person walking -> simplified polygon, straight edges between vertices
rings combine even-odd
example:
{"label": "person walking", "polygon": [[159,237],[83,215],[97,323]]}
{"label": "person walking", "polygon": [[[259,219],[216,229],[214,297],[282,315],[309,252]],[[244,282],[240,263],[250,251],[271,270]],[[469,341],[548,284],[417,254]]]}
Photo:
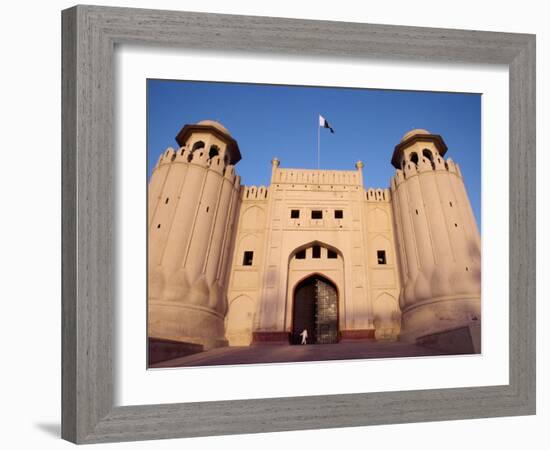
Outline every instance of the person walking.
{"label": "person walking", "polygon": [[302,336],[301,345],[306,345],[307,343],[308,334],[307,329],[304,329],[300,334],[301,338]]}

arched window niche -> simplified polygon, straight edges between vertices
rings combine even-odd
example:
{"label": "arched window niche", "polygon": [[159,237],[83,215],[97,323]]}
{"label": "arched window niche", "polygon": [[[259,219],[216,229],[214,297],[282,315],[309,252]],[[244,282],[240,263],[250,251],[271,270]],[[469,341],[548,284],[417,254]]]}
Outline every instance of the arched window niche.
{"label": "arched window niche", "polygon": [[192,151],[193,152],[197,150],[201,149],[205,147],[205,143],[202,141],[198,141],[193,144]]}
{"label": "arched window niche", "polygon": [[209,154],[209,158],[211,159],[220,154],[220,150],[218,146],[217,145],[213,145],[210,147]]}
{"label": "arched window niche", "polygon": [[343,257],[338,250],[329,245],[319,242],[315,241],[299,248],[294,251],[291,255],[291,259],[338,259]]}
{"label": "arched window niche", "polygon": [[423,149],[422,154],[424,157],[430,161],[433,170],[435,167],[433,155],[432,151],[428,149]]}

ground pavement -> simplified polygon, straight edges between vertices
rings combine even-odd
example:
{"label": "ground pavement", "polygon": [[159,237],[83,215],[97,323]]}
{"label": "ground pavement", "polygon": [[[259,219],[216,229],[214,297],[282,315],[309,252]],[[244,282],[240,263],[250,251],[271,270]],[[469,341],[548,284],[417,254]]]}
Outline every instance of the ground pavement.
{"label": "ground pavement", "polygon": [[207,366],[264,363],[271,363],[317,361],[401,357],[433,356],[438,355],[448,355],[449,353],[412,344],[397,342],[354,342],[350,343],[303,345],[256,345],[244,347],[224,347],[156,363],[150,367],[155,368],[179,367],[188,366]]}

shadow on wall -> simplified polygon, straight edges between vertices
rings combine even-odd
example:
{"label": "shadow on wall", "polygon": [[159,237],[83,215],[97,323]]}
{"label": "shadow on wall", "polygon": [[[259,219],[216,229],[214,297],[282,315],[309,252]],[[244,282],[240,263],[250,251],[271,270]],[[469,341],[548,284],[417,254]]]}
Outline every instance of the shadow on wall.
{"label": "shadow on wall", "polygon": [[467,253],[471,261],[479,262],[479,265],[475,264],[472,270],[472,276],[473,276],[481,281],[481,257],[479,249],[476,243],[470,240],[468,243]]}

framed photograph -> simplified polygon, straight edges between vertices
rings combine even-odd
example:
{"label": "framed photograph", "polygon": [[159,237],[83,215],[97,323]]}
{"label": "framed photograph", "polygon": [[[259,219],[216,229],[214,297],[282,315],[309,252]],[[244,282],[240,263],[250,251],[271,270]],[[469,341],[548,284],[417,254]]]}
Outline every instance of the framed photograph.
{"label": "framed photograph", "polygon": [[63,360],[62,437],[81,443],[217,435],[530,414],[535,412],[535,41],[532,35],[85,6],[63,10]]}
{"label": "framed photograph", "polygon": [[[148,185],[147,248],[149,368],[471,354],[481,354],[481,241],[480,236],[481,94],[236,83],[149,79],[147,85]],[[461,149],[454,153],[462,165],[449,158],[448,146]],[[408,124],[421,120],[425,128],[407,129]],[[170,123],[174,126],[173,136],[164,135]],[[331,121],[315,111],[324,107]],[[176,135],[177,149],[167,146]],[[198,116],[219,118],[199,121]],[[376,187],[364,187],[365,179]]]}

